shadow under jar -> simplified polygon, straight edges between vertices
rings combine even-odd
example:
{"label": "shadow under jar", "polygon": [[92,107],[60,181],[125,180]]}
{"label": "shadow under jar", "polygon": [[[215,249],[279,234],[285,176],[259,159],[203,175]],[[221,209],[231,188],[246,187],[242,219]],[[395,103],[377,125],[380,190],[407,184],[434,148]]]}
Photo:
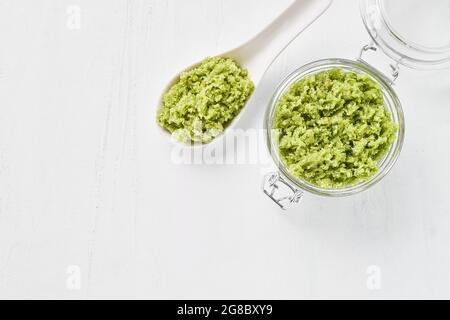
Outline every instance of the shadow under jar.
{"label": "shadow under jar", "polygon": [[[271,99],[266,111],[264,122],[268,150],[278,170],[265,176],[263,184],[263,192],[283,209],[287,209],[298,203],[303,197],[305,191],[322,196],[336,197],[349,196],[367,189],[383,179],[393,166],[398,158],[402,148],[405,131],[404,115],[400,101],[392,86],[398,77],[400,65],[415,69],[442,69],[450,67],[450,6],[448,0],[436,0],[432,3],[416,0],[360,0],[361,15],[365,26],[372,39],[371,43],[362,48],[359,58],[352,60],[335,58],[316,61],[300,67],[281,82]],[[385,155],[378,162],[378,171],[367,179],[352,185],[335,188],[324,188],[311,183],[292,174],[281,158],[278,143],[274,122],[278,102],[293,84],[309,76],[336,68],[349,72],[366,75],[378,85],[382,93],[385,107],[390,113],[392,122],[396,124],[398,128],[394,139]],[[364,52],[379,49],[391,60],[392,75],[389,77],[367,63],[362,58]],[[414,17],[414,23],[402,13],[407,12]]]}

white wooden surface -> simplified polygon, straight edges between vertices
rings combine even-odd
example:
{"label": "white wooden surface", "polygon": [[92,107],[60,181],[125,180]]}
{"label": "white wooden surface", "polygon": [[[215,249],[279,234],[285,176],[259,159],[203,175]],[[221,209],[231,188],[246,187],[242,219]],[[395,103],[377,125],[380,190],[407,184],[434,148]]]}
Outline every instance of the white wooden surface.
{"label": "white wooden surface", "polygon": [[[404,105],[407,134],[401,158],[391,173],[370,191],[349,198],[329,199],[308,195],[298,209],[284,215],[262,195],[260,186],[263,169],[261,165],[202,166],[176,165],[170,162],[171,144],[159,134],[155,122],[155,102],[166,81],[189,61],[232,48],[253,35],[288,5],[291,1],[249,0],[0,0],[0,298],[425,298],[450,298],[450,72],[420,72],[402,69],[397,89]],[[357,1],[336,0],[330,10],[289,47],[270,69],[257,92],[255,102],[241,123],[243,128],[261,128],[264,107],[275,85],[296,67],[316,59],[328,57],[354,58],[368,39],[359,16]],[[75,16],[80,9],[80,29]]]}

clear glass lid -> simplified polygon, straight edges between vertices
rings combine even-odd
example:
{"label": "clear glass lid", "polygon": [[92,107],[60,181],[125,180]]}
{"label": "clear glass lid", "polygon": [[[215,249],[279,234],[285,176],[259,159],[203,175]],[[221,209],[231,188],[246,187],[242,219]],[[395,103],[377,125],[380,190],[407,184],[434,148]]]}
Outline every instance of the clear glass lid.
{"label": "clear glass lid", "polygon": [[366,27],[375,44],[379,47],[390,57],[399,63],[412,68],[423,69],[440,69],[450,67],[450,0],[434,0],[430,1],[418,0],[360,0],[361,14]]}

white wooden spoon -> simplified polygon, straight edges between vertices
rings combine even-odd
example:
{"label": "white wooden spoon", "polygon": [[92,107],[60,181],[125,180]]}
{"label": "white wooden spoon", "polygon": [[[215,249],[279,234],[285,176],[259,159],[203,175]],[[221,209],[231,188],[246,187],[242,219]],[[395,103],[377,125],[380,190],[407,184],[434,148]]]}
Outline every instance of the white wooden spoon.
{"label": "white wooden spoon", "polygon": [[[237,48],[221,54],[215,55],[234,59],[244,68],[248,69],[249,75],[256,89],[266,71],[282,51],[304,30],[310,25],[328,9],[333,0],[296,0],[287,9],[262,31],[253,38]],[[222,133],[218,136],[209,144],[186,144],[185,146],[190,148],[197,147],[202,147],[214,143],[224,136],[226,132],[235,126],[245,111],[245,105],[241,111],[232,121]],[[162,106],[164,93],[174,84],[178,81],[180,75],[178,73],[166,87],[158,102],[158,107]],[[185,69],[184,71],[192,69],[200,63],[199,62]],[[170,136],[169,132],[161,128],[161,131]],[[250,98],[247,103],[251,100]]]}

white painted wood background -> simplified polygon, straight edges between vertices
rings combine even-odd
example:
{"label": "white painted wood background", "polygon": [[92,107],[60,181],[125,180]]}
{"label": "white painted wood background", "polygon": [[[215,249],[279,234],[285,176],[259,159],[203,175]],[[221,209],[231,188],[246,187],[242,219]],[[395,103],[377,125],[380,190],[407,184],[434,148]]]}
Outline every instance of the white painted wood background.
{"label": "white painted wood background", "polygon": [[[290,1],[247,0],[0,0],[0,298],[391,298],[450,298],[450,71],[422,72],[402,69],[397,89],[404,105],[407,133],[403,152],[393,171],[379,184],[367,192],[345,199],[329,199],[308,195],[299,208],[284,216],[261,192],[262,165],[206,166],[176,165],[170,162],[171,144],[159,134],[154,119],[157,99],[167,80],[190,61],[234,47],[253,35],[289,5]],[[271,67],[257,92],[255,102],[241,123],[243,128],[261,128],[265,105],[274,87],[283,77],[302,64],[325,57],[353,58],[369,39],[360,19],[357,1],[336,0],[328,12],[296,40]],[[80,28],[69,18],[80,9]]]}

